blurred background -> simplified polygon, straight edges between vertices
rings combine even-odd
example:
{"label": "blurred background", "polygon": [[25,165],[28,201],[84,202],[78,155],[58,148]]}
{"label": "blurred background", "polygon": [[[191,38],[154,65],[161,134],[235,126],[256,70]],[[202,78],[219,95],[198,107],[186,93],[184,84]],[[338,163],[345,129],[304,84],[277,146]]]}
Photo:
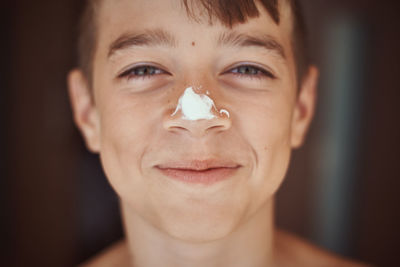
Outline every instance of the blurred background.
{"label": "blurred background", "polygon": [[[277,205],[277,224],[331,251],[380,266],[399,266],[397,253],[400,236],[399,192],[400,184],[400,128],[399,124],[400,92],[400,2],[387,0],[377,1],[355,0],[308,0],[303,3],[309,29],[310,49],[313,60],[321,69],[317,114],[304,147],[294,153],[288,176],[278,194]],[[66,74],[76,63],[77,20],[82,9],[82,0],[17,0],[3,2],[0,20],[1,47],[0,82],[0,143],[2,150],[0,164],[0,229],[2,266],[74,266],[122,237],[117,198],[104,177],[97,157],[88,153],[73,123],[66,88]]]}

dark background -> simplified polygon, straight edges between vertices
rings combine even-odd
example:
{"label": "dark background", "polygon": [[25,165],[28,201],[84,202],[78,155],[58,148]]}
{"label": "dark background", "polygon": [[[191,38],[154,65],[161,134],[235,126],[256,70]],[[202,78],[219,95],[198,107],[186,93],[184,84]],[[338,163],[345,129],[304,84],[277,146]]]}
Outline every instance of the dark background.
{"label": "dark background", "polygon": [[[310,31],[310,48],[314,60],[321,69],[317,114],[310,131],[305,147],[295,152],[287,178],[278,194],[277,205],[277,224],[331,251],[380,266],[398,266],[398,243],[400,239],[399,191],[400,185],[400,128],[399,124],[400,74],[400,5],[398,1],[335,0],[308,0],[303,3]],[[97,157],[86,152],[78,132],[73,125],[66,87],[66,74],[76,63],[77,20],[82,8],[82,0],[44,0],[39,1],[17,0],[2,3],[0,21],[1,47],[0,82],[0,143],[1,147],[0,214],[1,266],[72,266],[84,260],[122,236],[118,208],[118,200],[104,178]]]}

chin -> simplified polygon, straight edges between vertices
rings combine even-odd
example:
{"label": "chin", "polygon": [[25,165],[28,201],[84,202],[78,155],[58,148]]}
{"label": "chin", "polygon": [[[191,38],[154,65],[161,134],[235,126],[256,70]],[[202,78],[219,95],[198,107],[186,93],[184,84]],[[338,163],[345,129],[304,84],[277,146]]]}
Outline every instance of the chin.
{"label": "chin", "polygon": [[182,241],[194,243],[201,243],[210,242],[224,238],[234,231],[239,224],[242,218],[242,212],[237,209],[233,211],[231,207],[210,210],[204,207],[201,209],[194,209],[190,212],[185,211],[175,212],[171,211],[167,214],[161,214],[162,217],[160,223],[159,228],[171,237]]}
{"label": "chin", "polygon": [[211,242],[222,239],[227,236],[234,231],[235,227],[231,221],[229,224],[215,223],[200,221],[201,222],[181,223],[177,223],[170,225],[164,225],[163,230],[171,237],[178,240],[191,243],[206,243]]}

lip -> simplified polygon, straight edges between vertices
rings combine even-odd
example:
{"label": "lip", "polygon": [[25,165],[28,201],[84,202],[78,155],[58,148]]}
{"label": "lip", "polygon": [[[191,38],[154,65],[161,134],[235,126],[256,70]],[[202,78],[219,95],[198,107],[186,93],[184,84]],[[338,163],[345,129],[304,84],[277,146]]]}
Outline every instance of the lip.
{"label": "lip", "polygon": [[211,185],[218,182],[228,179],[234,175],[240,167],[240,165],[236,163],[230,161],[220,160],[213,160],[195,160],[185,161],[171,162],[155,166],[160,172],[169,178],[190,184],[194,184]]}

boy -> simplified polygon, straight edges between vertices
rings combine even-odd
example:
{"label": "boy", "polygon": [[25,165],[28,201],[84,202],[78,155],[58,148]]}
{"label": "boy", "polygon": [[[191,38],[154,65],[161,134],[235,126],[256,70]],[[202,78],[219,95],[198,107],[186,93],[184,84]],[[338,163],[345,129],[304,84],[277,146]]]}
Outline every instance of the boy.
{"label": "boy", "polygon": [[69,86],[75,121],[82,133],[90,150],[99,154],[106,175],[120,198],[126,235],[126,240],[114,246],[85,266],[246,266],[358,266],[323,252],[288,234],[276,230],[273,221],[274,196],[286,173],[292,149],[301,145],[314,111],[318,71],[307,62],[301,19],[296,1],[282,0],[247,1],[167,0],[99,0],[90,2],[83,25],[80,48],[81,66],[69,74]]}

